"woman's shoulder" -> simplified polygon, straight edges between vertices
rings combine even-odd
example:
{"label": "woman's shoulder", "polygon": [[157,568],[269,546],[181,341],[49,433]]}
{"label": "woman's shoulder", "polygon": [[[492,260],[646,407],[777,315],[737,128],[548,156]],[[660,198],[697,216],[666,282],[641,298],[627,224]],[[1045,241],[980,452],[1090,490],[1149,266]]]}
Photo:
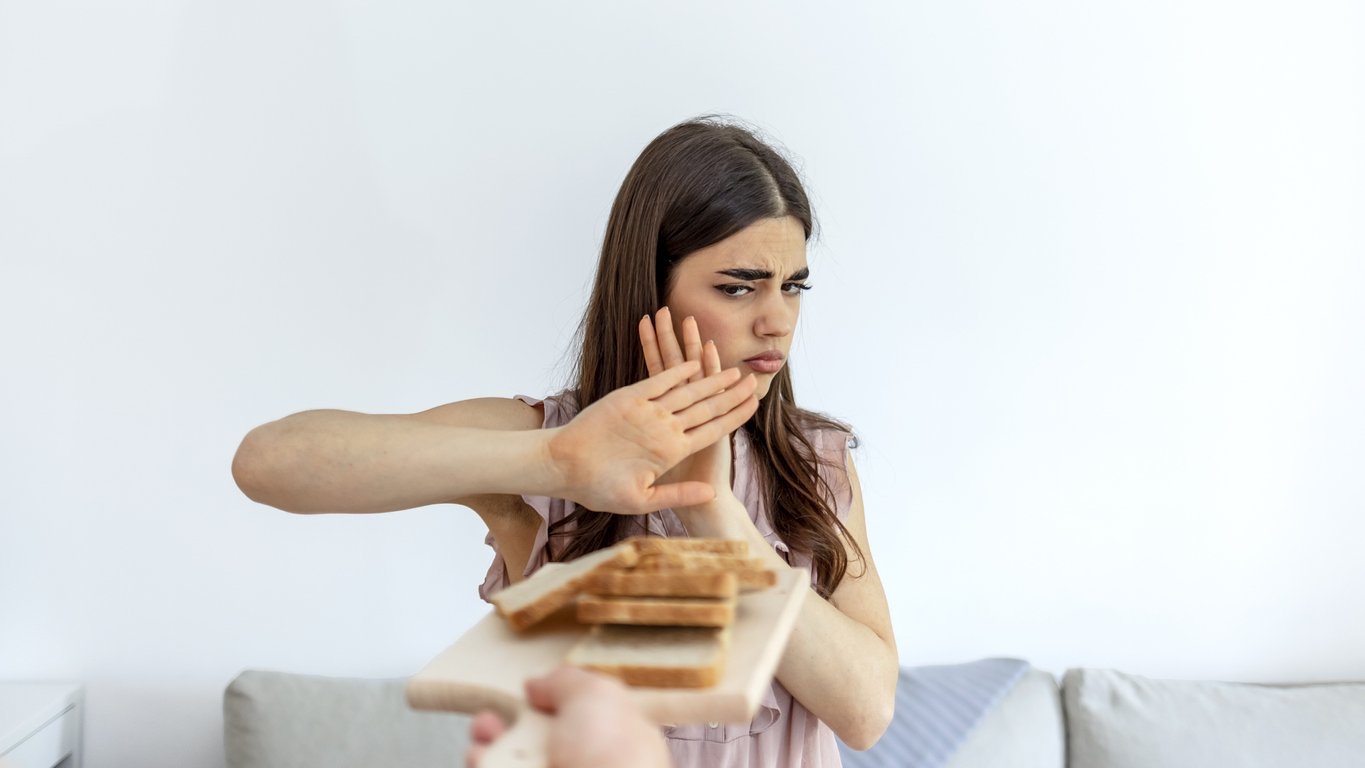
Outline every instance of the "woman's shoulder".
{"label": "woman's shoulder", "polygon": [[472,428],[503,430],[526,430],[559,426],[570,420],[577,411],[576,401],[571,391],[563,391],[541,398],[519,394],[512,397],[495,397],[477,398],[453,402],[408,416],[425,422]]}
{"label": "woman's shoulder", "polygon": [[830,416],[817,412],[802,410],[798,412],[798,421],[804,434],[816,451],[818,457],[825,461],[836,456],[839,460],[838,465],[842,466],[849,450],[858,446],[858,439],[851,426]]}
{"label": "woman's shoulder", "polygon": [[853,500],[852,480],[849,474],[850,451],[858,445],[857,437],[849,425],[819,413],[803,412],[803,430],[815,454],[818,474],[832,497],[836,513],[842,519],[846,518]]}
{"label": "woman's shoulder", "polygon": [[566,390],[541,398],[537,398],[525,395],[517,395],[512,399],[528,407],[534,408],[541,421],[537,426],[543,426],[547,428],[559,426],[571,420],[578,410],[576,399],[571,391]]}
{"label": "woman's shoulder", "polygon": [[541,427],[543,419],[541,402],[530,398],[484,397],[452,402],[410,415],[411,418],[430,423],[479,429],[518,430],[536,429]]}

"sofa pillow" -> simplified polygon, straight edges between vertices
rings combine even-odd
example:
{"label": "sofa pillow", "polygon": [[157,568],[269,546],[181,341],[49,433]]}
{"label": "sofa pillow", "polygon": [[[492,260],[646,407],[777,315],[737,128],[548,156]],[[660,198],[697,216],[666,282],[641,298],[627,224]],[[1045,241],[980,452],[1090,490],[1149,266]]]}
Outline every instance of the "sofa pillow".
{"label": "sofa pillow", "polygon": [[988,713],[948,764],[946,768],[1065,768],[1065,737],[1061,704],[1057,681],[1052,673],[1040,670],[1031,670],[1004,699]]}
{"label": "sofa pillow", "polygon": [[[1014,696],[1031,671],[1027,661],[994,657],[966,663],[900,668],[896,689],[894,718],[877,744],[859,753],[838,742],[844,768],[943,768],[975,735],[997,711],[1009,708],[1008,720],[1017,721],[1019,713],[1038,708],[1035,696]],[[1051,691],[1052,707],[1043,706],[1041,715],[1052,719],[1053,728],[1030,729],[1023,739],[996,740],[994,733],[986,739],[1002,746],[1000,751],[1012,753],[1009,768],[1060,768],[1061,760],[1037,764],[1024,761],[1024,753],[1033,754],[1036,744],[1050,739],[1056,744],[1055,754],[1061,755],[1061,716],[1056,683],[1050,674],[1042,673]],[[978,762],[963,763],[975,768]]]}
{"label": "sofa pillow", "polygon": [[1071,768],[1184,768],[1192,766],[1218,766],[1222,768],[1358,768],[1365,764],[1365,682],[1290,686],[1155,680],[1113,671],[1080,669],[1069,671],[1062,682]]}
{"label": "sofa pillow", "polygon": [[224,731],[227,768],[368,768],[390,766],[445,768],[463,765],[469,739],[469,718],[463,715],[413,711],[404,700],[405,679],[377,680],[326,677],[266,671],[245,671],[228,685],[224,699]]}

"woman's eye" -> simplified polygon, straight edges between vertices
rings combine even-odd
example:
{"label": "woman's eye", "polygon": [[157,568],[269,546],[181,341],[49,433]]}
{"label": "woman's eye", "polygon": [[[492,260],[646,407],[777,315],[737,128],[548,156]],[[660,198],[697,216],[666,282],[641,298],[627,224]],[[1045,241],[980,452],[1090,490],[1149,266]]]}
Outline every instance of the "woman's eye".
{"label": "woman's eye", "polygon": [[752,288],[748,286],[736,284],[722,285],[716,286],[719,291],[728,296],[740,296],[752,292]]}
{"label": "woman's eye", "polygon": [[794,282],[784,283],[783,288],[784,292],[793,295],[798,295],[803,292],[810,290],[813,286],[806,283]]}

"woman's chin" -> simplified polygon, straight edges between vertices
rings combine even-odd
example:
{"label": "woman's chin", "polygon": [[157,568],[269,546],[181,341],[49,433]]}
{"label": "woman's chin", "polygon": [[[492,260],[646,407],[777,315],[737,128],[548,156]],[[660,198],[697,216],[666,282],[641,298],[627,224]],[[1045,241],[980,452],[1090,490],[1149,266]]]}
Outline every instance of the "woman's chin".
{"label": "woman's chin", "polygon": [[754,393],[760,401],[764,400],[771,390],[771,386],[773,375],[761,375],[756,377],[757,387]]}

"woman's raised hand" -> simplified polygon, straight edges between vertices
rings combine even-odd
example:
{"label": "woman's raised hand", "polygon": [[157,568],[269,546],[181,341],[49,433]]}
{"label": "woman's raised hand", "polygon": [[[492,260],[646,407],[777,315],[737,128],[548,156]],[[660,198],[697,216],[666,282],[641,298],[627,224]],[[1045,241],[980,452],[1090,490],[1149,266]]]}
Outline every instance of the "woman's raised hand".
{"label": "woman's raised hand", "polygon": [[[692,377],[692,381],[722,372],[719,354],[714,341],[702,342],[697,324],[693,317],[685,317],[681,325],[681,341],[674,332],[670,310],[665,306],[659,310],[653,320],[647,316],[640,321],[639,333],[648,372],[652,377],[663,371],[686,362],[699,361],[702,366],[700,371]],[[662,482],[703,482],[713,487],[718,495],[731,493],[731,457],[729,436],[742,422],[728,430],[715,441],[680,462],[663,477]],[[757,382],[752,374],[744,380]],[[674,509],[681,514],[686,510]]]}
{"label": "woman's raised hand", "polygon": [[710,482],[688,479],[660,482],[667,471],[691,455],[725,437],[751,417],[757,408],[756,381],[752,376],[742,378],[738,370],[719,371],[718,357],[712,374],[703,376],[700,361],[681,361],[633,385],[617,389],[586,408],[568,423],[555,429],[547,444],[549,460],[559,479],[559,495],[595,510],[631,514],[643,514],[665,508],[698,505],[714,499],[716,492]]}

